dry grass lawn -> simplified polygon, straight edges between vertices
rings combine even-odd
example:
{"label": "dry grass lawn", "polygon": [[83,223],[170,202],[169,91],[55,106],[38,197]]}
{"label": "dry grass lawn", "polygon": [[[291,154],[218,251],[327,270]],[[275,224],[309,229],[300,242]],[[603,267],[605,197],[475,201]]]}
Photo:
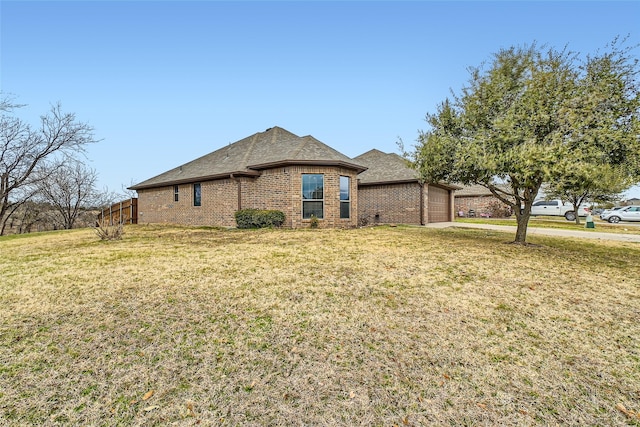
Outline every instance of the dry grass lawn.
{"label": "dry grass lawn", "polygon": [[123,241],[102,242],[89,230],[0,238],[0,424],[15,425],[445,425],[640,425],[640,244],[531,237],[540,246],[526,247],[504,244],[514,236],[480,230],[387,227],[346,230],[284,230],[238,231],[152,226],[128,227]]}
{"label": "dry grass lawn", "polygon": [[[560,218],[548,216],[546,217],[532,217],[529,221],[529,227],[574,230],[589,232],[625,234],[640,234],[640,227],[637,222],[623,222],[616,224],[611,224],[598,218],[594,218],[595,228],[591,229],[585,228],[585,218],[581,218],[581,224],[575,224],[575,222],[567,221],[562,217]],[[455,218],[455,222],[460,223],[476,223],[517,226],[514,216],[509,218]]]}

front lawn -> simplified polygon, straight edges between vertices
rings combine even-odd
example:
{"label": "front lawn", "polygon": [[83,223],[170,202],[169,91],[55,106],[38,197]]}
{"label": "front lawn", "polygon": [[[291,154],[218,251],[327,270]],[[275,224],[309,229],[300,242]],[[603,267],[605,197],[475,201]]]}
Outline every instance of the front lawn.
{"label": "front lawn", "polygon": [[513,235],[483,230],[382,227],[347,230],[287,230],[233,231],[161,226],[127,226],[124,241],[100,242],[91,230],[39,234],[18,238],[0,238],[0,420],[7,425],[381,425],[640,425],[640,246],[628,243],[530,237],[535,246],[507,245]]}
{"label": "front lawn", "polygon": [[[580,219],[581,223],[579,225],[572,221],[568,221],[563,218],[548,216],[531,217],[528,227],[547,228],[604,232],[626,234],[640,234],[640,227],[638,223],[626,222],[622,222],[618,224],[612,224],[594,217],[594,222],[595,228],[591,229],[585,228],[585,218]],[[508,218],[456,218],[454,222],[465,223],[475,223],[517,226],[515,216]]]}

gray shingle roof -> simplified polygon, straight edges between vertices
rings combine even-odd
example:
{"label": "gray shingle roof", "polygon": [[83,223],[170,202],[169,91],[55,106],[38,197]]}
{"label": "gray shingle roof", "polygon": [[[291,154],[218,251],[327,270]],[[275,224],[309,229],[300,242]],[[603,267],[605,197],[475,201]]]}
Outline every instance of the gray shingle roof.
{"label": "gray shingle roof", "polygon": [[[481,185],[476,184],[474,185],[465,186],[455,192],[455,197],[466,197],[493,196],[490,190],[485,187]],[[497,186],[503,188],[507,191],[512,191],[508,185],[499,185]]]}
{"label": "gray shingle roof", "polygon": [[340,166],[353,169],[359,172],[367,168],[311,136],[300,137],[280,127],[273,127],[240,140],[199,158],[132,186],[133,190],[228,177],[232,175],[239,176],[246,176],[259,175],[259,170],[289,164],[306,164]]}
{"label": "gray shingle roof", "polygon": [[[369,151],[354,158],[355,161],[367,167],[366,171],[362,172],[358,175],[359,185],[369,185],[398,183],[419,182],[419,175],[417,171],[411,167],[407,160],[394,153],[385,153],[375,149]],[[439,182],[435,185],[454,190],[461,187],[443,182]]]}
{"label": "gray shingle roof", "polygon": [[385,153],[375,149],[369,151],[354,158],[354,160],[368,168],[368,169],[358,175],[361,185],[370,185],[380,183],[417,181],[419,177],[417,172],[408,165],[407,161],[397,154],[391,153]]}

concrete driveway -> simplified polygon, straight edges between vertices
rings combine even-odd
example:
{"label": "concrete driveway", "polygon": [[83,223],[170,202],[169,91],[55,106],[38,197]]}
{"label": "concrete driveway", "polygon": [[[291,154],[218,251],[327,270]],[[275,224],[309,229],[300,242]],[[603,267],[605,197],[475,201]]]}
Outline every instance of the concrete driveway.
{"label": "concrete driveway", "polygon": [[[528,227],[527,236],[540,235],[580,238],[602,240],[620,241],[640,243],[640,234],[623,234],[604,232],[600,232],[585,229],[585,231],[545,228]],[[516,230],[516,226],[502,225],[497,225],[478,223],[468,223],[443,222],[439,223],[433,223],[426,225],[426,227],[435,228],[448,228],[450,227],[483,229],[501,231],[515,234]]]}

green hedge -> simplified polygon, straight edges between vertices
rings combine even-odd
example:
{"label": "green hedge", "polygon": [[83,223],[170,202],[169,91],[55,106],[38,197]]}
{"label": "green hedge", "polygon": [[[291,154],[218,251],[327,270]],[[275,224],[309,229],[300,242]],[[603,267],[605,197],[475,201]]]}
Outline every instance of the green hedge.
{"label": "green hedge", "polygon": [[243,209],[235,212],[235,217],[238,228],[243,229],[256,228],[279,227],[285,222],[285,215],[282,211],[273,210]]}

